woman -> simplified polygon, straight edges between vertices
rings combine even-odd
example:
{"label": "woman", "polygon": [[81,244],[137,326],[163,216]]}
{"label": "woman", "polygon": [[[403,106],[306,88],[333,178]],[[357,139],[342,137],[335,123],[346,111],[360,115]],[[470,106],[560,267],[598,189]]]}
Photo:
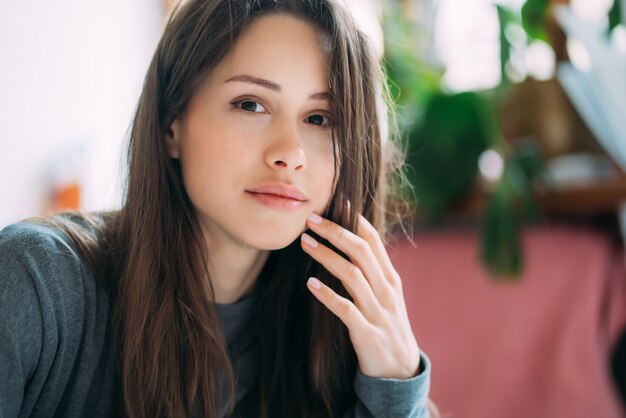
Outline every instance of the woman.
{"label": "woman", "polygon": [[381,237],[390,208],[388,196],[389,169],[393,164],[392,143],[382,140],[381,72],[366,41],[346,12],[331,0],[190,0],[172,15],[150,64],[131,132],[125,202],[118,213],[72,214],[10,226],[0,233],[0,324],[1,348],[0,417],[39,416],[217,417],[426,416],[430,366],[413,336],[403,300],[401,281],[388,259]]}

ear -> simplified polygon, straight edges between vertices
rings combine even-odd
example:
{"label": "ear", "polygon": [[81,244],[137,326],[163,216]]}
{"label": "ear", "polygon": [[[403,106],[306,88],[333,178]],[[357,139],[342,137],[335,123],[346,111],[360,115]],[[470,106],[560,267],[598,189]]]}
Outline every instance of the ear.
{"label": "ear", "polygon": [[170,157],[177,160],[180,156],[180,141],[181,131],[180,122],[177,117],[172,123],[165,133],[165,137],[167,152]]}

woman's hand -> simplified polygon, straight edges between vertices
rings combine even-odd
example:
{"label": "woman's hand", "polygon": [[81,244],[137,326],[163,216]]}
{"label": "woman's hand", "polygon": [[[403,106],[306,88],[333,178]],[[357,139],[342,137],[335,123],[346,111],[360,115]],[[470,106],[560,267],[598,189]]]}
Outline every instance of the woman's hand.
{"label": "woman's hand", "polygon": [[403,295],[401,280],[388,257],[381,238],[376,229],[360,214],[356,235],[337,224],[312,212],[307,221],[307,226],[318,235],[326,239],[349,257],[350,261],[313,239],[310,235],[303,233],[301,237],[301,244],[303,249],[342,282],[344,286],[353,299],[354,303],[336,293],[315,278],[310,278],[306,284],[316,298],[338,317],[346,325],[357,356],[360,370],[364,375],[373,377],[405,379],[413,377],[418,373],[420,356],[419,349],[410,325]]}

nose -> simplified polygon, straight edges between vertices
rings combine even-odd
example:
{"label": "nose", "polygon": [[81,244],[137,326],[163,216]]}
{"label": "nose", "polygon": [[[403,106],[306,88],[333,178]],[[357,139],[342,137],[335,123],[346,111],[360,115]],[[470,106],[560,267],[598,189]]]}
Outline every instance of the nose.
{"label": "nose", "polygon": [[266,164],[272,168],[277,169],[284,169],[300,171],[306,169],[306,155],[300,144],[300,139],[297,126],[284,122],[283,126],[275,131],[276,133],[273,140],[266,150],[265,156]]}

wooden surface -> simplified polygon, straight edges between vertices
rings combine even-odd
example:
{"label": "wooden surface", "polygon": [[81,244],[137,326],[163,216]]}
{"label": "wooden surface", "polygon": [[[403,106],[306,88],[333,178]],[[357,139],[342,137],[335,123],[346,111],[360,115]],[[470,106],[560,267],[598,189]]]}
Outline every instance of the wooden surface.
{"label": "wooden surface", "polygon": [[[615,213],[622,202],[626,202],[626,175],[622,174],[613,181],[607,181],[589,185],[573,185],[552,190],[541,188],[535,189],[535,197],[541,212],[548,214],[595,215]],[[484,211],[489,193],[485,186],[478,183],[468,197],[459,203],[453,212],[455,215],[468,216],[480,216]]]}
{"label": "wooden surface", "polygon": [[588,214],[615,212],[619,207],[622,202],[626,201],[626,177],[622,177],[614,181],[600,183],[592,185],[563,188],[552,192],[539,192],[537,196],[540,207],[547,212],[568,212]]}

